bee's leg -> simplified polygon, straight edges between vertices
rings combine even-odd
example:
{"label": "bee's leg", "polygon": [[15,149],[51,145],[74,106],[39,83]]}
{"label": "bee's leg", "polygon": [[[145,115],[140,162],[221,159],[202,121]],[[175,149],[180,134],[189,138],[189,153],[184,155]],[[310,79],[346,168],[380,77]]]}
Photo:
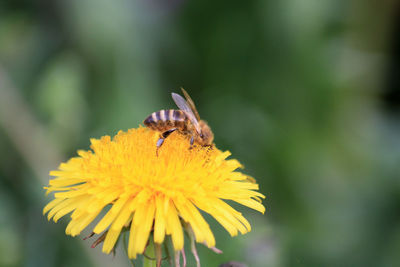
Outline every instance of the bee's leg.
{"label": "bee's leg", "polygon": [[189,149],[192,149],[194,142],[194,137],[192,136],[190,140],[190,145]]}
{"label": "bee's leg", "polygon": [[167,138],[170,134],[176,130],[177,130],[177,128],[173,128],[171,129],[166,131],[162,133],[162,137],[163,139]]}
{"label": "bee's leg", "polygon": [[177,130],[177,128],[173,128],[173,129],[168,130],[162,133],[160,137],[157,142],[156,147],[157,145],[156,153],[158,157],[158,151],[161,146],[166,138],[173,132],[176,130]]}
{"label": "bee's leg", "polygon": [[157,142],[156,145],[158,150],[159,147],[160,148],[163,143],[165,139],[161,137],[160,137]]}

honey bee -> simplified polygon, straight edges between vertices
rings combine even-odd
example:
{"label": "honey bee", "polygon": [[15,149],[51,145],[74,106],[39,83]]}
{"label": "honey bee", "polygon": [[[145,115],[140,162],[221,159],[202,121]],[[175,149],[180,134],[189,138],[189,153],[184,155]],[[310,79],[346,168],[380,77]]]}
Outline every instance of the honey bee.
{"label": "honey bee", "polygon": [[181,88],[186,100],[180,95],[172,92],[172,97],[174,101],[179,108],[179,110],[170,109],[168,110],[160,110],[149,115],[143,122],[146,127],[161,132],[161,134],[156,144],[157,150],[160,148],[164,141],[172,132],[177,131],[185,135],[190,136],[190,149],[194,143],[204,146],[212,146],[214,137],[213,133],[207,123],[203,120],[201,120],[193,101],[185,90]]}

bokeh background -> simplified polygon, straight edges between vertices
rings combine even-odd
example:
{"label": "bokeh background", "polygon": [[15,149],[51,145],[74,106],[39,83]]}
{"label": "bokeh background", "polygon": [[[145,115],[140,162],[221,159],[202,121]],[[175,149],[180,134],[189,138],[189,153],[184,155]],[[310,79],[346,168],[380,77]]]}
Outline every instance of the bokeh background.
{"label": "bokeh background", "polygon": [[89,149],[89,138],[109,135],[138,126],[147,115],[156,110],[175,107],[169,95],[183,86],[193,96],[202,117],[208,121],[215,133],[217,147],[229,151],[246,166],[246,172],[255,177],[267,198],[264,202],[267,208],[265,215],[240,207],[254,228],[249,234],[232,238],[218,225],[212,222],[218,246],[225,254],[216,255],[206,249],[200,250],[203,266],[216,266],[230,260],[242,261],[251,267],[316,266],[400,266],[400,37],[400,6],[398,1],[329,0],[289,1],[254,0],[245,1],[221,0],[115,0],[1,0],[0,5],[0,266],[130,266],[122,249],[114,256],[101,254],[101,248],[89,249],[91,242],[66,236],[64,232],[67,218],[56,224],[42,216],[42,207],[48,202],[43,189],[49,179],[48,172],[57,168],[59,163],[74,155],[77,149]]}

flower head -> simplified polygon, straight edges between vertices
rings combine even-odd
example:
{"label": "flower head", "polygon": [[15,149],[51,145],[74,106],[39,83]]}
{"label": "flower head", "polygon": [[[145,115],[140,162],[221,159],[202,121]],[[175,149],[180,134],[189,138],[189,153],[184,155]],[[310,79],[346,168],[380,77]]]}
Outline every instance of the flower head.
{"label": "flower head", "polygon": [[75,236],[79,234],[106,209],[110,207],[103,217],[98,221],[93,230],[94,234],[106,233],[103,246],[103,252],[108,253],[112,251],[123,229],[129,229],[128,254],[131,259],[143,253],[150,236],[154,237],[154,243],[162,244],[166,236],[170,234],[175,252],[181,250],[184,245],[183,231],[189,227],[196,241],[211,247],[215,246],[214,235],[199,209],[213,216],[233,237],[239,232],[243,234],[251,230],[249,222],[239,213],[223,200],[231,200],[263,213],[265,209],[259,200],[265,196],[256,191],[259,186],[246,175],[235,170],[242,167],[236,159],[225,159],[231,154],[217,149],[198,146],[189,149],[189,143],[186,137],[179,133],[173,133],[166,139],[157,156],[155,144],[159,134],[146,128],[131,129],[126,132],[121,131],[112,139],[106,135],[99,140],[91,139],[91,151],[78,151],[78,156],[59,166],[59,170],[49,172],[55,178],[49,181],[47,192],[54,192],[55,199],[48,203],[43,212],[48,214],[48,220],[52,218],[56,222],[62,217],[71,212],[71,220],[66,229],[66,234]]}

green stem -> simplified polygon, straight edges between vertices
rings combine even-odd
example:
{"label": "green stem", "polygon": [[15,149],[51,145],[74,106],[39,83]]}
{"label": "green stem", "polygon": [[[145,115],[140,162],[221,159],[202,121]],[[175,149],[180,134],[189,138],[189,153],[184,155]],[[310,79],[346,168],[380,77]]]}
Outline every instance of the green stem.
{"label": "green stem", "polygon": [[147,257],[143,257],[143,267],[156,267],[155,252],[155,248],[154,243],[152,238],[149,238],[149,243],[146,249],[146,253],[145,251]]}

